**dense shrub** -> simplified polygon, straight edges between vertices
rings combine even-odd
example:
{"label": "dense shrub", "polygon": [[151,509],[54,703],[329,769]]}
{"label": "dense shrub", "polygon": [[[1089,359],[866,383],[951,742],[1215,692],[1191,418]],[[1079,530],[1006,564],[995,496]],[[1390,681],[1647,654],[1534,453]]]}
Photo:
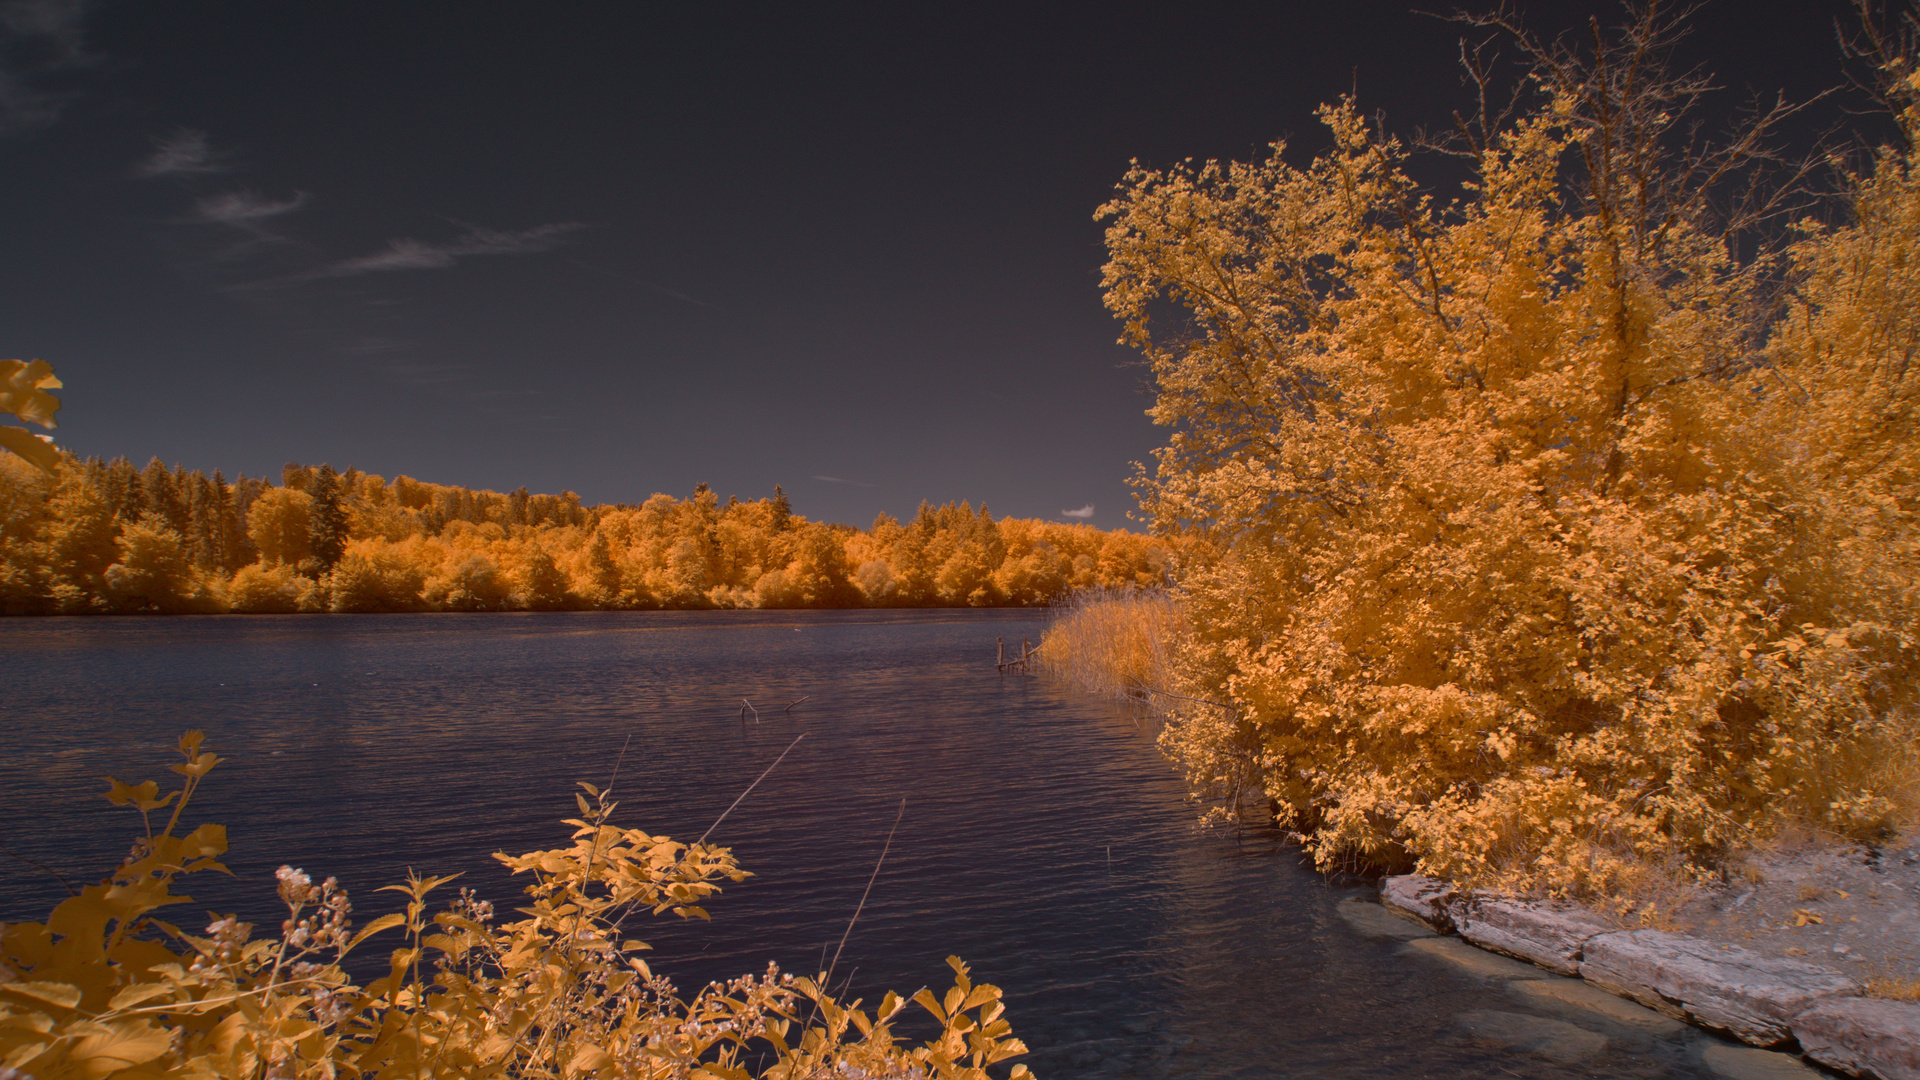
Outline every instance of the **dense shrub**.
{"label": "dense shrub", "polygon": [[1916,772],[1916,619],[1920,619],[1915,352],[1920,336],[1920,74],[1896,57],[1882,69],[1906,141],[1846,176],[1851,216],[1836,226],[1809,220],[1777,244],[1762,227],[1777,201],[1748,216],[1722,214],[1731,178],[1767,164],[1762,123],[1719,151],[1699,152],[1686,116],[1705,83],[1661,74],[1670,27],[1646,13],[1596,56],[1532,44],[1534,105],[1470,128],[1454,146],[1474,174],[1462,198],[1447,202],[1414,181],[1409,149],[1369,125],[1351,99],[1321,110],[1333,146],[1300,169],[1277,146],[1260,162],[1133,169],[1109,205],[1107,300],[1154,369],[1156,421],[1176,430],[1140,491],[1159,530],[1200,535],[1177,575],[1192,637],[1176,668],[1186,692],[1228,706],[1179,710],[1168,741],[1201,793],[1240,793],[1249,774],[1322,863],[1407,863],[1470,882],[1563,891],[1613,888],[1657,860],[1696,866],[1791,819],[1864,840],[1893,828]]}

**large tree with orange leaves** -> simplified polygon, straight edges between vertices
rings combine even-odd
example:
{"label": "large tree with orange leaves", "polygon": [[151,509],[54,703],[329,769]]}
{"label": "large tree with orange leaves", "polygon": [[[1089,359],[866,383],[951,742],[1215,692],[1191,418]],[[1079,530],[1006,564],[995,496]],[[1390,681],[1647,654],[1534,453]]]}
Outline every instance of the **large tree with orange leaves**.
{"label": "large tree with orange leaves", "polygon": [[1447,200],[1417,181],[1410,148],[1369,124],[1351,99],[1321,110],[1332,147],[1297,169],[1278,144],[1264,161],[1132,170],[1108,205],[1107,301],[1158,380],[1152,418],[1174,430],[1140,493],[1157,526],[1207,534],[1182,579],[1194,627],[1190,693],[1220,701],[1177,716],[1166,741],[1202,791],[1262,790],[1326,866],[1357,856],[1487,882],[1565,890],[1615,886],[1651,860],[1703,861],[1794,816],[1862,838],[1891,824],[1915,754],[1916,492],[1910,364],[1920,323],[1920,192],[1913,175],[1920,84],[1906,60],[1881,57],[1907,141],[1850,176],[1852,221],[1767,234],[1796,185],[1766,182],[1768,114],[1717,149],[1698,151],[1687,120],[1707,85],[1662,69],[1674,27],[1650,6],[1595,54],[1530,41],[1532,103],[1465,127],[1451,147],[1473,171],[1462,196]]}

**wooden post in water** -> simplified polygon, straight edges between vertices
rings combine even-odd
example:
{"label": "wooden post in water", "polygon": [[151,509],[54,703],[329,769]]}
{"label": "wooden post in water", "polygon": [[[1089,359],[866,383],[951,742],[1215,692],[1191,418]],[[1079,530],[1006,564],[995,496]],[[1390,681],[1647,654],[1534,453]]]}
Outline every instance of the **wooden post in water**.
{"label": "wooden post in water", "polygon": [[1006,665],[1005,649],[1004,638],[996,637],[997,651],[997,669],[1004,672]]}
{"label": "wooden post in water", "polygon": [[1028,638],[1023,637],[1022,642],[1021,662],[1023,671],[1027,669],[1030,660],[1031,648]]}

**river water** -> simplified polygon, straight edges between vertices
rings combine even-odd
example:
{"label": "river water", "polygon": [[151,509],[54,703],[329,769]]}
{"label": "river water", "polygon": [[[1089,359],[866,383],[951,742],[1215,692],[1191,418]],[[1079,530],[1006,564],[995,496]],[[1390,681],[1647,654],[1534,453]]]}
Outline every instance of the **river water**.
{"label": "river water", "polygon": [[[713,900],[711,925],[663,919],[647,927],[654,966],[684,987],[766,968],[815,972],[844,935],[904,798],[897,833],[836,969],[856,997],[945,985],[950,952],[1008,993],[1009,1016],[1039,1077],[1705,1077],[1701,1035],[1640,1033],[1573,1016],[1609,1039],[1605,1050],[1568,1062],[1475,1036],[1473,1016],[1568,1017],[1519,999],[1508,984],[1474,977],[1349,924],[1337,904],[1371,894],[1362,883],[1327,881],[1267,831],[1200,831],[1143,718],[1036,677],[996,673],[993,639],[1038,639],[1044,624],[1030,611],[485,614],[0,620],[6,678],[0,688],[0,844],[77,882],[95,880],[123,856],[139,820],[99,798],[101,776],[164,780],[177,733],[199,727],[222,757],[187,818],[228,825],[234,878],[196,878],[196,906],[276,926],[271,871],[283,862],[343,880],[363,921],[396,905],[376,888],[418,871],[457,872],[505,912],[518,887],[488,856],[563,845],[576,779],[605,785],[619,760],[617,823],[694,839],[802,733],[786,759],[713,833],[756,875]],[[39,919],[66,892],[51,875],[0,854],[0,920]],[[759,707],[759,721],[741,719],[742,698]]]}

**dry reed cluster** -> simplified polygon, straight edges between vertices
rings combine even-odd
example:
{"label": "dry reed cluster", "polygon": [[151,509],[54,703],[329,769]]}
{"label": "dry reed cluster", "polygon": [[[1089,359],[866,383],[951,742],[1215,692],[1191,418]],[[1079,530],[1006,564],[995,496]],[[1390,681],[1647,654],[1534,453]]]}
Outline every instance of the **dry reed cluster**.
{"label": "dry reed cluster", "polygon": [[1138,698],[1152,690],[1169,690],[1177,645],[1184,633],[1184,617],[1176,601],[1165,589],[1139,590],[1101,588],[1078,591],[1062,605],[1043,638],[1037,654],[1040,668],[1100,697]]}

